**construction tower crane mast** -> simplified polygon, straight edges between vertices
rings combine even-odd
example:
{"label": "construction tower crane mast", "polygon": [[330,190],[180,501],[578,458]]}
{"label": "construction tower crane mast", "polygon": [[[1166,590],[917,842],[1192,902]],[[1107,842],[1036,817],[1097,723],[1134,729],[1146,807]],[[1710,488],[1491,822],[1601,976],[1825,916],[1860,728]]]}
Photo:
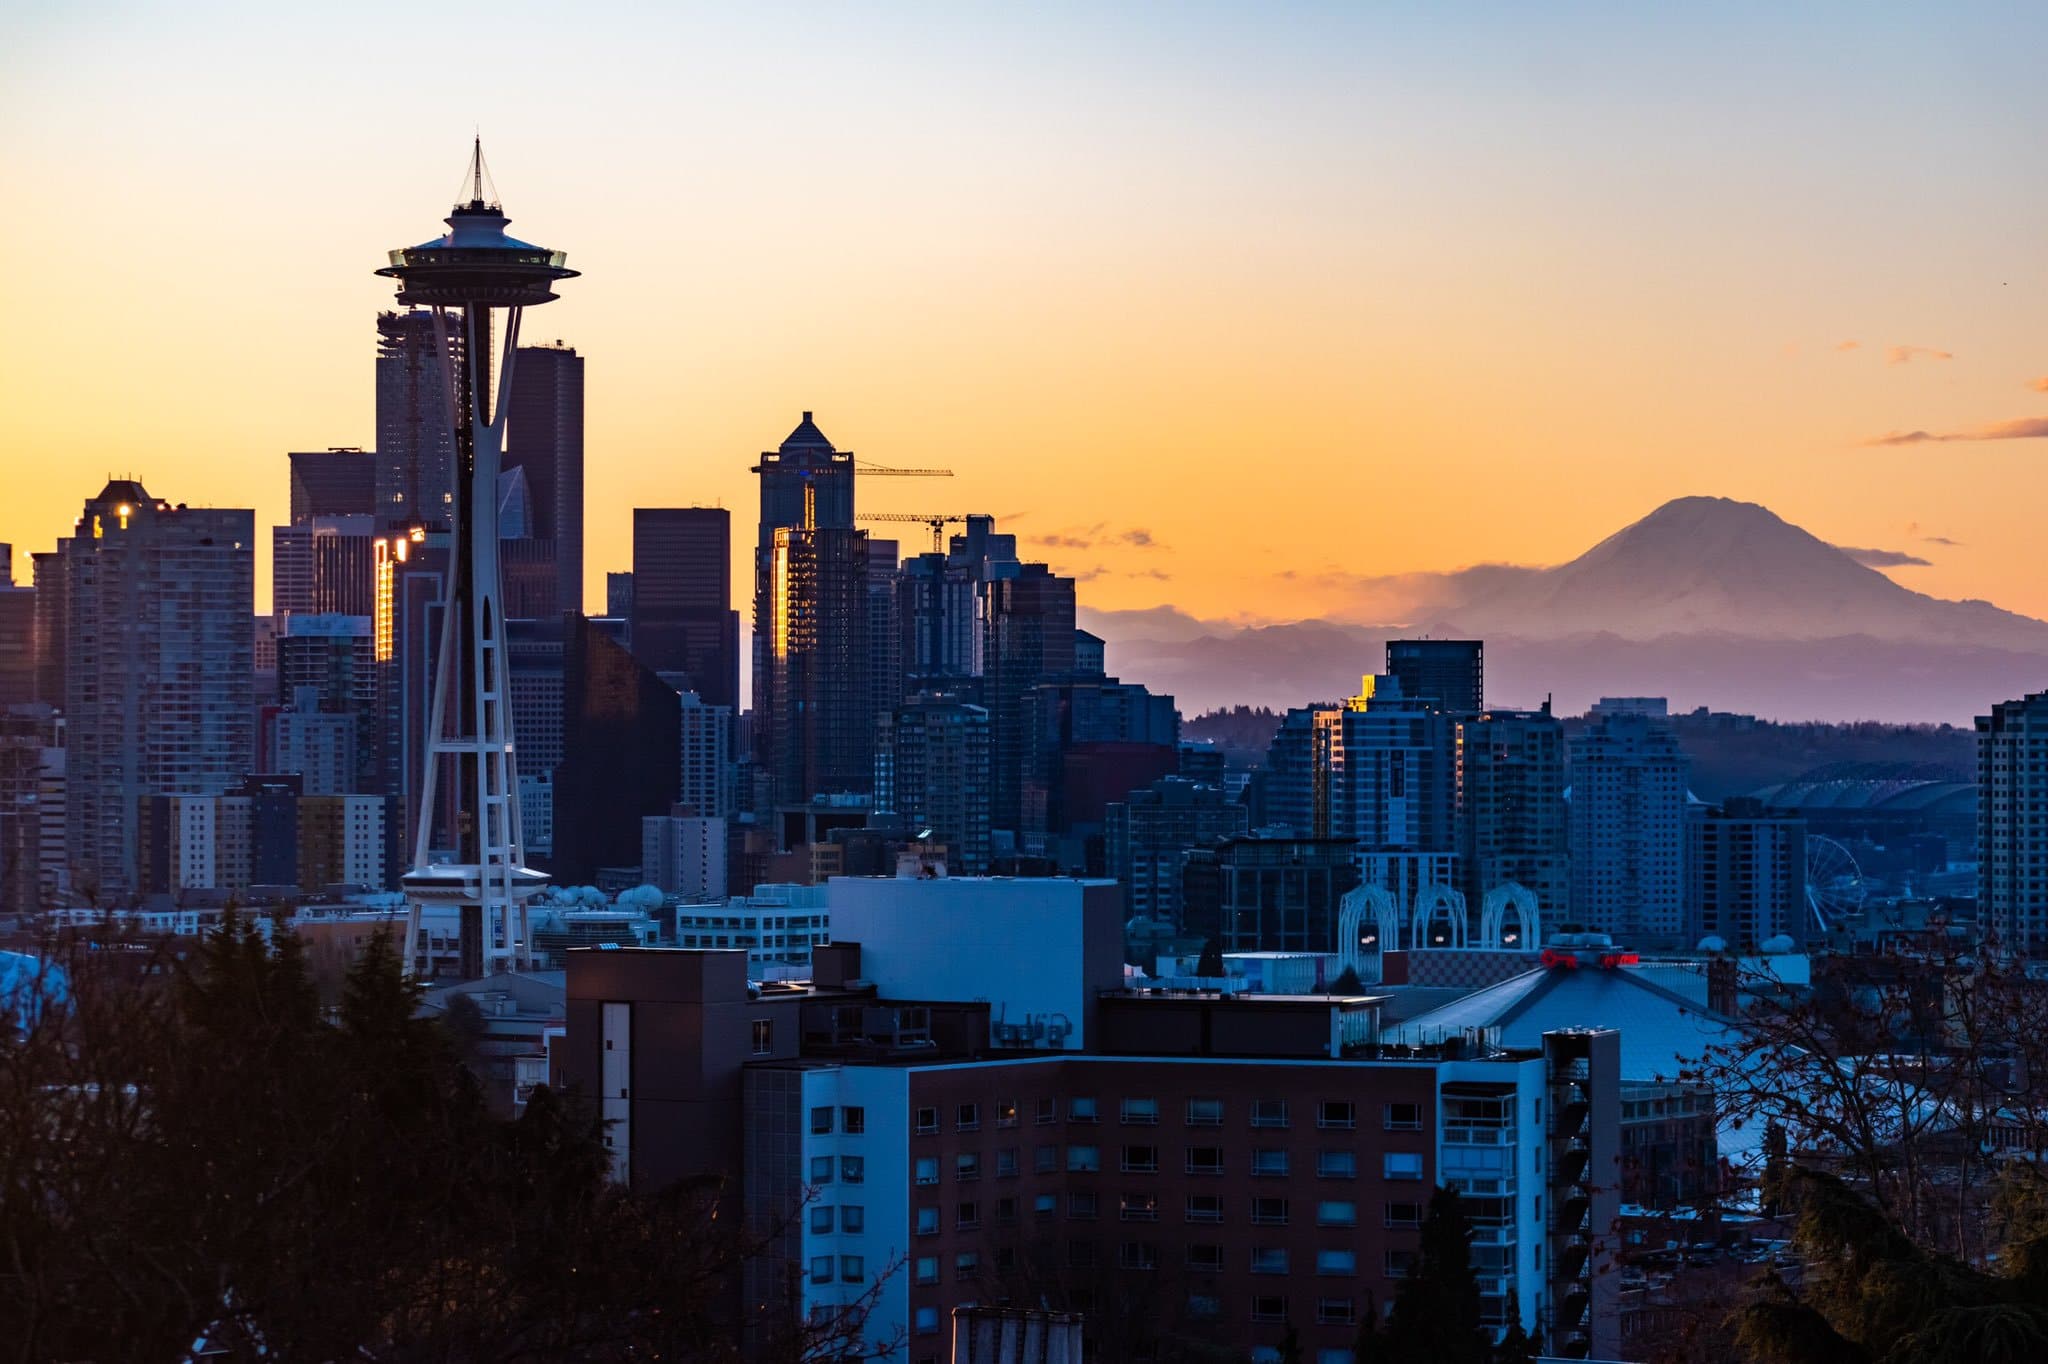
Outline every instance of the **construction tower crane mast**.
{"label": "construction tower crane mast", "polygon": [[933,541],[932,553],[944,553],[944,528],[950,524],[965,524],[968,518],[966,514],[858,513],[854,519],[865,522],[888,522],[924,524],[930,529]]}
{"label": "construction tower crane mast", "polygon": [[857,474],[871,476],[914,477],[954,477],[951,469],[891,467],[873,464],[856,458],[853,462]]}

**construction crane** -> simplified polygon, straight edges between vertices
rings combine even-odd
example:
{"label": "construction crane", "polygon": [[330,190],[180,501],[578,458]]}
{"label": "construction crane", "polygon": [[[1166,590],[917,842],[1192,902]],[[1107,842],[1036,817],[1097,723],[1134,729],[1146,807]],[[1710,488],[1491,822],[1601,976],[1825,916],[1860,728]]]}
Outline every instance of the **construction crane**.
{"label": "construction crane", "polygon": [[934,553],[941,553],[945,551],[944,528],[950,524],[965,524],[968,518],[965,514],[861,513],[855,516],[856,521],[875,522],[917,523],[926,525],[931,530]]}
{"label": "construction crane", "polygon": [[955,475],[951,469],[893,467],[878,465],[862,460],[854,459],[854,466],[858,475],[905,477],[951,477]]}

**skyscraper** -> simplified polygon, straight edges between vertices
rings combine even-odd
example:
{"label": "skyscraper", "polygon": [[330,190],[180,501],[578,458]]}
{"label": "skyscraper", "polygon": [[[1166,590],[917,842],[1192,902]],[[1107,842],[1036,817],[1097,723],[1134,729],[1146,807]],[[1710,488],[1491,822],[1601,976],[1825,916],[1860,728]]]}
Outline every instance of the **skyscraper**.
{"label": "skyscraper", "polygon": [[525,538],[549,543],[555,571],[554,610],[581,613],[583,604],[584,421],[584,360],[574,349],[560,344],[521,347],[509,392],[509,424],[505,461],[506,473],[523,469],[532,514]]}
{"label": "skyscraper", "polygon": [[632,651],[639,660],[659,674],[682,674],[706,704],[738,710],[739,618],[731,603],[731,516],[724,507],[634,508],[630,608]]}
{"label": "skyscraper", "polygon": [[889,726],[892,807],[913,834],[929,829],[933,841],[944,846],[950,873],[976,875],[984,873],[990,862],[988,714],[983,707],[940,696],[920,696],[897,706]]}
{"label": "skyscraper", "polygon": [[866,573],[868,666],[871,724],[878,729],[890,723],[897,706],[910,694],[905,685],[902,649],[902,633],[897,614],[896,577],[900,561],[898,541],[869,537]]}
{"label": "skyscraper", "polygon": [[2048,691],[1993,705],[1990,715],[1976,718],[1979,780],[1979,895],[1985,927],[1996,933],[2004,949],[2032,957],[2048,951]]}
{"label": "skyscraper", "polygon": [[1471,714],[1483,710],[1483,641],[1472,640],[1424,639],[1386,641],[1386,672],[1398,679],[1404,696],[1434,701],[1439,709],[1456,714]]}
{"label": "skyscraper", "polygon": [[[761,667],[755,678],[755,758],[768,777],[773,802],[801,802],[821,793],[868,792],[873,782],[875,724],[868,651],[867,532],[849,528],[778,528],[771,556],[764,614],[759,624]],[[636,591],[645,591],[636,574]]]}
{"label": "skyscraper", "polygon": [[1688,823],[1689,939],[1717,936],[1731,949],[1748,954],[1770,939],[1784,937],[1799,945],[1805,942],[1812,926],[1805,895],[1807,821],[1798,815],[1772,810],[1753,798],[1733,797],[1717,808],[1695,809]]}
{"label": "skyscraper", "polygon": [[355,447],[335,447],[324,451],[290,452],[290,521],[297,524],[318,516],[374,515],[377,507],[377,456]]}
{"label": "skyscraper", "polygon": [[1364,678],[1360,695],[1348,701],[1340,714],[1342,763],[1332,834],[1353,838],[1368,852],[1451,852],[1455,845],[1456,775],[1454,722],[1430,698],[1411,694],[1398,677],[1384,675]]}
{"label": "skyscraper", "polygon": [[137,481],[116,479],[85,503],[74,535],[58,543],[65,606],[68,797],[67,860],[85,881],[79,888],[109,903],[139,886],[135,830],[139,799],[152,793],[218,794],[234,787],[249,770],[254,750],[252,647],[254,512],[246,509],[185,509],[155,498]]}
{"label": "skyscraper", "polygon": [[[814,422],[811,411],[804,411],[799,423],[775,451],[763,451],[752,471],[759,476],[759,508],[755,560],[752,655],[756,708],[759,712],[761,680],[769,668],[777,534],[786,529],[852,530],[854,523],[854,458],[851,452],[837,450]],[[636,594],[644,590],[636,581]]]}
{"label": "skyscraper", "polygon": [[1570,794],[1571,919],[1584,929],[1612,934],[1619,942],[1633,947],[1685,946],[1685,827],[1689,762],[1667,723],[1639,714],[1605,714],[1575,741],[1569,764]]}
{"label": "skyscraper", "polygon": [[1219,788],[1172,775],[1129,793],[1123,801],[1109,804],[1104,819],[1105,869],[1124,889],[1127,915],[1181,924],[1183,916],[1183,869],[1189,852],[1247,832],[1247,812],[1243,806],[1227,799]]}
{"label": "skyscraper", "polygon": [[940,553],[925,553],[903,560],[895,580],[896,614],[901,640],[899,651],[907,694],[920,688],[940,687],[975,674],[980,653],[977,640],[976,583],[967,567]]}
{"label": "skyscraper", "polygon": [[34,651],[36,672],[35,698],[60,709],[64,706],[67,644],[67,595],[62,560],[56,550],[32,553],[34,597]]}
{"label": "skyscraper", "polygon": [[[1026,725],[1025,696],[1039,681],[1072,672],[1075,659],[1075,580],[1055,575],[1045,564],[1024,564],[1015,575],[985,583],[986,615],[984,653],[985,696],[990,713],[993,786],[990,817],[994,828],[1016,832],[1025,826],[1024,792],[1030,748]],[[1043,828],[1043,811],[1036,822]]]}
{"label": "skyscraper", "polygon": [[570,885],[594,882],[601,868],[636,866],[641,855],[642,818],[669,813],[680,783],[681,719],[677,693],[588,618],[564,616],[567,632],[563,660],[563,759],[555,774],[556,815],[553,865],[559,878]]}
{"label": "skyscraper", "polygon": [[1468,906],[1476,914],[1482,910],[1486,894],[1509,881],[1533,893],[1542,924],[1554,926],[1568,919],[1570,887],[1570,835],[1565,794],[1565,746],[1562,723],[1546,709],[1535,711],[1494,710],[1457,719],[1457,843]]}
{"label": "skyscraper", "polygon": [[455,496],[455,446],[448,419],[448,376],[460,364],[464,339],[461,318],[443,322],[437,332],[435,312],[426,308],[411,308],[403,312],[382,312],[377,316],[375,502],[379,528],[401,528],[415,523],[444,528],[450,524]]}
{"label": "skyscraper", "polygon": [[37,691],[36,619],[37,615],[36,591],[32,586],[15,584],[13,576],[13,550],[11,545],[0,543],[0,708],[34,699]]}
{"label": "skyscraper", "polygon": [[343,516],[320,514],[272,528],[272,608],[275,615],[311,613],[369,616],[374,610],[376,520],[367,514]]}

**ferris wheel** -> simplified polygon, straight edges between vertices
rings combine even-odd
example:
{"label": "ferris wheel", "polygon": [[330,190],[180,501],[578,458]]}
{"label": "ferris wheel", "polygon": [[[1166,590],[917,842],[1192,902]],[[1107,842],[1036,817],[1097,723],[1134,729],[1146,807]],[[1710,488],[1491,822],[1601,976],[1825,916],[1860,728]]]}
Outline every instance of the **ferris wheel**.
{"label": "ferris wheel", "polygon": [[1811,835],[1805,839],[1807,902],[1820,928],[1826,932],[1840,917],[1859,913],[1864,906],[1866,890],[1863,874],[1853,855],[1843,844],[1827,836]]}

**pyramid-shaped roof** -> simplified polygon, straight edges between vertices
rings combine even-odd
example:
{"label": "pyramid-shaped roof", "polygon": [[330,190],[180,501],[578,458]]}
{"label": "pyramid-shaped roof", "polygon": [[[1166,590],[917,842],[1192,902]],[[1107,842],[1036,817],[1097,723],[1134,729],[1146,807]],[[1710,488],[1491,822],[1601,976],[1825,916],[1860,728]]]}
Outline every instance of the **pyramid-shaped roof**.
{"label": "pyramid-shaped roof", "polygon": [[814,423],[812,411],[803,411],[801,421],[779,447],[780,451],[786,453],[799,449],[832,451],[836,448]]}

